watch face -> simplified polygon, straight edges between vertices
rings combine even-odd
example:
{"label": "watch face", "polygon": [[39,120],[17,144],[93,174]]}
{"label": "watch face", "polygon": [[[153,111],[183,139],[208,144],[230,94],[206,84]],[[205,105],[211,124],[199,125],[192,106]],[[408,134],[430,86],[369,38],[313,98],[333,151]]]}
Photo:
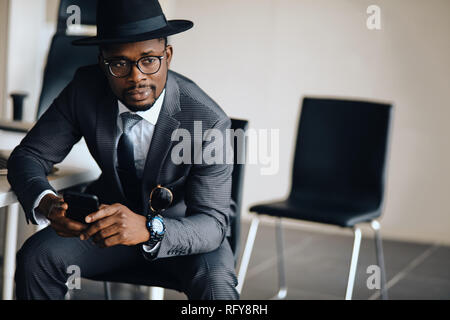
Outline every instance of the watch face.
{"label": "watch face", "polygon": [[155,233],[162,234],[164,230],[164,227],[162,221],[158,218],[154,218],[152,221],[152,228]]}

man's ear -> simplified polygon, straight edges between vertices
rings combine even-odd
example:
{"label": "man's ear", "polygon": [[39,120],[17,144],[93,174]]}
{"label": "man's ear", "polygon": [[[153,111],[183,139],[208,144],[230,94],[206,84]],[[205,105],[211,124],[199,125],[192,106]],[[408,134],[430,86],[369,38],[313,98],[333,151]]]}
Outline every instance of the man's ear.
{"label": "man's ear", "polygon": [[170,65],[173,55],[173,47],[171,45],[167,45],[166,48],[167,64],[167,69],[169,69]]}

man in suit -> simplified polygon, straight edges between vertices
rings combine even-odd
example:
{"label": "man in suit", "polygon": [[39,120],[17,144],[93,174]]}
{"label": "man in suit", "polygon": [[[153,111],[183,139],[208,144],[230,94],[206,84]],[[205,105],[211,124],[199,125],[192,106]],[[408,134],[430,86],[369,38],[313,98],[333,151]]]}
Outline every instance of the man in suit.
{"label": "man in suit", "polygon": [[[140,275],[144,283],[178,290],[186,293],[190,299],[238,299],[233,253],[227,240],[232,215],[231,190],[232,165],[225,162],[205,163],[201,157],[210,144],[212,129],[223,134],[230,126],[230,120],[219,106],[194,83],[181,75],[169,70],[174,48],[167,44],[167,36],[186,31],[193,26],[192,22],[184,20],[167,21],[157,0],[99,0],[97,11],[97,36],[76,41],[76,45],[100,45],[99,64],[80,68],[69,85],[65,88],[11,155],[8,164],[8,179],[25,211],[27,220],[36,223],[51,223],[48,227],[29,238],[17,254],[16,293],[18,299],[62,299],[67,292],[68,266],[75,265],[80,268],[82,277],[103,280],[126,281],[128,274]],[[87,225],[66,217],[68,206],[50,185],[46,177],[54,164],[62,161],[72,148],[83,137],[102,174],[85,192],[97,195],[102,204],[99,210],[86,217]],[[179,164],[172,160],[172,151],[175,145],[171,135],[179,129],[201,136],[201,142],[194,138],[190,143],[192,150],[191,161]],[[171,193],[171,206],[157,217],[148,206],[149,194],[159,186]],[[202,132],[196,133],[195,121],[200,121]],[[223,139],[224,158],[228,141]]]}

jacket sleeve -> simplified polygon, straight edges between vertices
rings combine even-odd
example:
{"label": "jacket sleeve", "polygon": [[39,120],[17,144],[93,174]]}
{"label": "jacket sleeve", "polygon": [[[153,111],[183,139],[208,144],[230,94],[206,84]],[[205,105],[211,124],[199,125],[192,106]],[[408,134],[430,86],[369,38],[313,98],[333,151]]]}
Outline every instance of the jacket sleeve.
{"label": "jacket sleeve", "polygon": [[61,93],[55,100],[17,147],[13,151],[8,161],[8,180],[24,210],[28,224],[30,219],[36,225],[32,213],[35,200],[45,190],[51,190],[57,193],[50,185],[46,176],[49,174],[54,164],[62,161],[70,151],[75,143],[81,139],[81,135],[74,111],[75,109],[74,103],[75,87],[73,80]]}
{"label": "jacket sleeve", "polygon": [[216,141],[216,151],[222,152],[219,163],[208,164],[204,161],[200,164],[193,164],[188,177],[185,191],[186,217],[178,218],[165,218],[166,233],[155,259],[173,256],[195,254],[209,252],[217,249],[225,238],[229,227],[231,212],[230,208],[233,164],[226,160],[233,159],[231,145],[226,132],[230,127],[231,120],[227,117],[217,122],[213,127],[216,133],[223,138],[219,144],[216,136],[203,144],[201,152],[211,154],[211,142]]}

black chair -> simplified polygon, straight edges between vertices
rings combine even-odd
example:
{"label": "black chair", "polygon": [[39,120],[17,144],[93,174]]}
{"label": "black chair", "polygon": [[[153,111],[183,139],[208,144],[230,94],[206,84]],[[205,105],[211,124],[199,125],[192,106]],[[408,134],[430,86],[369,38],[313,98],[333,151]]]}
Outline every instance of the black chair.
{"label": "black chair", "polygon": [[283,217],[320,223],[354,229],[354,242],[346,294],[346,299],[351,299],[355,277],[361,239],[361,232],[358,224],[369,223],[375,232],[377,258],[381,273],[381,296],[386,299],[384,262],[379,223],[376,219],[382,214],[389,132],[392,106],[388,104],[330,99],[304,98],[300,117],[293,169],[290,193],[286,200],[254,205],[249,210],[256,213],[252,221],[239,272],[240,289],[242,288],[257,230],[259,220],[257,215],[262,214],[277,217],[277,242],[279,289],[276,299],[286,298],[287,290],[285,278],[281,221]]}
{"label": "black chair", "polygon": [[243,187],[245,168],[245,158],[246,146],[245,133],[248,127],[248,120],[232,119],[231,129],[236,131],[241,130],[242,136],[235,135],[233,144],[234,150],[234,160],[232,178],[232,192],[231,197],[235,206],[235,215],[231,221],[231,234],[228,239],[232,250],[233,251],[236,265],[240,254],[240,235],[241,215],[243,191]]}
{"label": "black chair", "polygon": [[52,40],[45,69],[42,89],[37,110],[37,119],[39,119],[59,94],[69,83],[73,78],[75,72],[79,67],[87,65],[96,64],[98,60],[98,48],[95,46],[73,46],[71,42],[83,36],[70,36],[63,34],[55,34]]}
{"label": "black chair", "polygon": [[57,31],[52,40],[48,55],[47,62],[44,73],[43,83],[37,111],[37,120],[46,111],[53,101],[72,79],[75,72],[79,67],[98,63],[98,50],[97,46],[72,46],[72,41],[85,37],[82,35],[76,36],[66,34],[67,28],[67,20],[71,14],[67,9],[74,4],[80,8],[81,25],[96,25],[96,0],[61,0],[58,12],[58,18]]}
{"label": "black chair", "polygon": [[[230,223],[231,235],[227,238],[233,252],[236,266],[240,251],[240,235],[241,213],[243,189],[245,162],[246,143],[245,136],[245,132],[248,126],[248,120],[231,119],[232,122],[231,127],[236,133],[239,129],[241,134],[235,134],[233,138],[234,142],[233,143],[234,157],[232,179],[232,193],[231,191],[232,205],[234,208],[235,214]],[[107,279],[108,281],[132,284],[137,285],[151,285],[151,283],[146,283],[143,276],[141,276],[137,270],[120,270],[120,271],[89,278],[88,279],[104,281],[104,287],[105,299],[110,300],[111,298],[111,292],[110,283],[105,281]]]}

